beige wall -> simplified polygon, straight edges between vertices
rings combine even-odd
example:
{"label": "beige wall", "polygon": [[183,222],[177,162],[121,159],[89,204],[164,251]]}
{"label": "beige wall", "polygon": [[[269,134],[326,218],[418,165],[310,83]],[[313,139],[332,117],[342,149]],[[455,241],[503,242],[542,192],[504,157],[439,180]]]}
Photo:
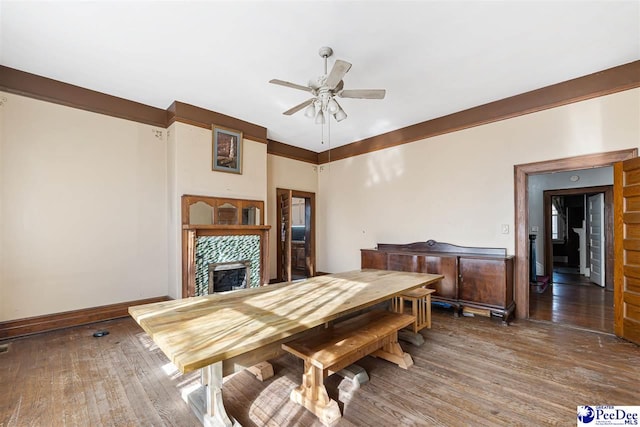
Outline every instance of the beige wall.
{"label": "beige wall", "polygon": [[167,295],[166,130],[146,125],[5,93],[0,94],[6,100],[0,108],[0,181],[0,256],[0,320],[8,320],[158,296]]}
{"label": "beige wall", "polygon": [[[265,144],[244,139],[243,175],[211,171],[211,130],[178,123],[163,129],[0,92],[0,290],[0,321],[165,295],[181,297],[180,224],[180,195],[193,194],[265,200],[267,224],[275,224],[275,189],[281,187],[317,193],[317,267],[319,271],[340,271],[359,268],[359,248],[372,247],[378,242],[399,243],[433,239],[461,245],[506,247],[511,254],[514,250],[514,226],[513,165],[621,149],[640,147],[640,88],[425,140],[319,166],[267,154]],[[275,277],[276,230],[271,230],[270,277]],[[509,225],[509,234],[501,234],[501,224]]]}
{"label": "beige wall", "polygon": [[[188,194],[248,199],[267,200],[267,145],[244,138],[243,145],[243,157],[242,174],[226,173],[212,170],[212,130],[175,122],[169,128],[168,160],[169,228],[169,270],[171,274],[169,278],[169,297],[178,298],[182,297],[181,256],[181,222],[180,201],[181,195]],[[268,213],[268,203],[264,204]]]}
{"label": "beige wall", "polygon": [[[510,254],[514,254],[514,165],[608,151],[640,147],[640,88],[440,136],[324,165],[319,174],[319,192],[318,267],[320,271],[334,272],[360,268],[360,249],[374,247],[376,243],[406,243],[431,239],[467,246],[505,247]],[[501,234],[501,224],[509,225],[509,234]]]}
{"label": "beige wall", "polygon": [[0,108],[0,159],[2,183],[0,197],[0,260],[2,267],[0,278],[0,321],[15,319],[165,295],[177,298],[181,296],[180,195],[194,194],[266,200],[267,166],[266,144],[244,139],[243,175],[211,171],[211,130],[178,123],[164,129],[0,92],[7,100]]}
{"label": "beige wall", "polygon": [[[277,238],[278,240],[276,209],[277,209],[276,198],[276,189],[281,188],[316,193],[316,204],[317,202],[318,180],[318,166],[305,162],[290,159],[273,155],[268,155],[267,158],[268,181],[267,185],[268,189],[267,199],[268,205],[266,221],[272,227],[269,238],[270,242],[269,254],[270,266],[270,278],[277,278]],[[315,238],[320,238],[318,233]]]}

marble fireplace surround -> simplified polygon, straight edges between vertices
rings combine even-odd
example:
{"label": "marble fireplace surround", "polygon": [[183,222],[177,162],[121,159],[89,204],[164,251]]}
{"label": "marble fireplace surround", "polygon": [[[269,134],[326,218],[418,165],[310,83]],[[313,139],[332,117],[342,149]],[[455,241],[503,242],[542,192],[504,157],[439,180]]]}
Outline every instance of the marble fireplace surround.
{"label": "marble fireplace surround", "polygon": [[268,284],[269,280],[267,250],[268,252],[268,233],[271,226],[254,226],[236,225],[232,226],[218,225],[183,225],[183,297],[206,295],[208,291],[208,267],[209,263],[251,260],[251,266],[250,272],[251,276],[250,288]]}
{"label": "marble fireplace surround", "polygon": [[215,264],[238,263],[248,262],[250,276],[246,287],[256,287],[260,286],[260,235],[227,235],[225,236],[202,236],[196,237],[196,246],[195,255],[196,259],[195,296],[205,295],[209,294],[210,266]]}

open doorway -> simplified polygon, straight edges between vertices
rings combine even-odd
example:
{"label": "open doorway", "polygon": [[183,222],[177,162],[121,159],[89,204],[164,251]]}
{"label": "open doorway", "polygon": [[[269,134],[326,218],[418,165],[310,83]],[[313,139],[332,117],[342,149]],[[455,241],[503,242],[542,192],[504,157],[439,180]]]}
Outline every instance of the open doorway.
{"label": "open doorway", "polygon": [[315,193],[280,188],[276,190],[278,229],[277,256],[277,281],[282,282],[307,278],[315,275]]}
{"label": "open doorway", "polygon": [[[617,162],[637,157],[638,148],[594,154],[573,157],[518,165],[514,165],[515,219],[515,253],[516,257],[515,276],[516,317],[523,319],[529,318],[530,306],[530,284],[529,277],[530,269],[529,246],[529,236],[531,224],[529,216],[528,204],[530,196],[528,186],[530,178],[538,174],[559,172],[606,166],[610,166]],[[614,245],[617,236],[614,234]]]}
{"label": "open doorway", "polygon": [[[562,275],[572,275],[581,282],[592,284],[613,291],[613,273],[612,262],[614,254],[613,243],[613,185],[598,186],[544,191],[544,270],[545,276],[552,278],[551,282],[560,283],[567,278]],[[601,168],[608,174],[611,168]]]}
{"label": "open doorway", "polygon": [[[541,279],[530,287],[530,319],[541,320],[613,334],[614,320],[613,293],[613,270],[612,266],[613,252],[613,185],[597,186],[543,191],[544,207],[544,225],[539,236],[543,250],[542,263],[537,266]],[[606,176],[603,181],[612,182],[612,168],[600,168],[601,175]],[[575,177],[600,171],[592,169],[588,171],[571,171],[571,176]]]}
{"label": "open doorway", "polygon": [[[530,259],[536,259],[535,274],[529,274],[532,278],[530,290],[530,319],[542,320],[611,333],[613,332],[613,272],[610,261],[613,257],[613,168],[608,166],[580,170],[576,169],[553,173],[535,174],[529,177],[528,189],[529,195],[528,207],[531,238],[533,237]],[[602,285],[608,285],[609,291],[605,290]]]}

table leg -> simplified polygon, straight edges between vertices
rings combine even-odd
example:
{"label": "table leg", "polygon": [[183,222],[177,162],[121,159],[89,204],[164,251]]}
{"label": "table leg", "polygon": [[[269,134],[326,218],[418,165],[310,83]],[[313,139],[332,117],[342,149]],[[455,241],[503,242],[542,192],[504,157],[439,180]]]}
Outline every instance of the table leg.
{"label": "table leg", "polygon": [[223,379],[222,366],[222,362],[217,362],[202,369],[203,383],[206,388],[206,396],[207,412],[204,417],[204,423],[205,427],[217,427],[219,426],[230,427],[234,425],[225,410],[222,397],[222,383]]}
{"label": "table leg", "polygon": [[223,377],[222,370],[222,362],[217,362],[201,369],[201,378],[202,386],[198,389],[192,392],[188,397],[189,403],[200,420],[205,427],[231,427],[240,425],[228,416],[224,407],[222,396],[222,381]]}
{"label": "table leg", "polygon": [[261,362],[246,369],[255,376],[259,381],[264,381],[274,376],[274,372],[272,363],[267,362]]}
{"label": "table leg", "polygon": [[340,420],[341,416],[339,406],[335,400],[330,399],[323,382],[324,379],[323,370],[305,361],[302,385],[291,392],[290,397],[291,400],[303,406],[316,415],[325,426],[333,426]]}

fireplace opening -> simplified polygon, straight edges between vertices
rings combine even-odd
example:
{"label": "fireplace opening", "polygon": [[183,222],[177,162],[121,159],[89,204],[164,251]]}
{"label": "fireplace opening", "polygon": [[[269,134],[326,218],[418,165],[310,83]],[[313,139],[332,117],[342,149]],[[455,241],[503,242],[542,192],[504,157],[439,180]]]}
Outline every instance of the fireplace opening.
{"label": "fireplace opening", "polygon": [[208,293],[210,294],[218,292],[222,292],[247,288],[250,281],[250,270],[251,260],[245,260],[243,261],[238,261],[215,263],[210,263],[208,267]]}

